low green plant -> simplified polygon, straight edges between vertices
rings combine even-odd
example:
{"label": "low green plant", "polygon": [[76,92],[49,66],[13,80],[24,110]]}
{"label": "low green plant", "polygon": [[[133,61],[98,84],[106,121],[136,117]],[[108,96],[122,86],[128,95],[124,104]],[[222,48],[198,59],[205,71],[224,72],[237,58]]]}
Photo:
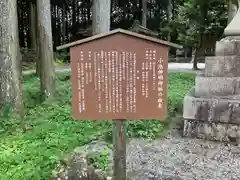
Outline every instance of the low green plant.
{"label": "low green plant", "polygon": [[69,61],[70,57],[70,55],[69,50],[62,50],[62,51],[55,53],[55,58],[57,59],[61,59],[61,61],[65,63]]}
{"label": "low green plant", "polygon": [[1,132],[5,132],[5,131],[9,124],[10,116],[10,115],[12,108],[10,104],[5,104],[1,110],[0,115],[0,134]]}
{"label": "low green plant", "polygon": [[108,170],[109,166],[109,153],[107,147],[102,153],[96,152],[89,153],[88,158],[89,164],[93,165],[94,167],[94,168],[103,170],[104,171]]}
{"label": "low green plant", "polygon": [[56,65],[64,65],[65,64],[64,60],[60,59],[56,59],[55,62]]}
{"label": "low green plant", "polygon": [[[86,120],[76,121],[71,118],[71,82],[65,77],[70,75],[65,73],[57,78],[57,95],[56,100],[53,104],[42,103],[38,100],[40,83],[38,77],[30,76],[24,78],[24,98],[26,110],[25,111],[25,123],[29,130],[24,133],[18,129],[21,127],[19,121],[10,117],[7,121],[10,123],[4,124],[6,131],[1,133],[0,146],[0,180],[49,180],[53,169],[59,160],[63,155],[71,152],[75,147],[84,145],[95,139],[103,137],[108,134],[111,138],[112,126],[111,121],[92,121]],[[172,116],[176,113],[182,111],[182,101],[184,96],[193,85],[195,75],[190,73],[169,73],[168,94],[168,117]],[[165,129],[167,123],[157,120],[134,120],[128,121],[127,132],[129,137],[140,137],[155,138]],[[106,168],[107,161],[104,154],[100,160],[100,168]]]}

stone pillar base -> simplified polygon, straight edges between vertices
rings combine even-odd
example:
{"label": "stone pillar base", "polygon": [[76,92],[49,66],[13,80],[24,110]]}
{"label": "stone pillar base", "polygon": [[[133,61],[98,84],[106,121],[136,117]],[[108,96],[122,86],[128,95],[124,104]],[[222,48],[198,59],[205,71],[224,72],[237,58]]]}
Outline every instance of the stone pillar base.
{"label": "stone pillar base", "polygon": [[[192,88],[184,98],[183,109],[183,118],[185,119],[184,126],[183,135],[187,137],[195,137],[208,140],[213,140],[240,143],[240,36],[235,35],[233,36],[229,36],[220,40],[221,41],[216,42],[215,55],[214,57],[207,57],[205,63],[205,72],[196,77],[195,82],[195,88]],[[230,34],[234,32],[229,29],[228,27],[227,30]]]}
{"label": "stone pillar base", "polygon": [[232,124],[216,123],[218,122],[211,123],[202,121],[190,120],[186,120],[184,121],[184,125],[183,136],[186,137],[197,138],[214,141],[219,141],[228,142],[239,143],[240,141],[240,125],[234,124],[236,125]]}
{"label": "stone pillar base", "polygon": [[233,97],[220,96],[212,97],[196,97],[195,94],[196,90],[193,87],[184,98],[183,109],[184,127],[183,132],[183,136],[188,137],[204,139],[208,140],[229,142],[240,143],[240,100]]}

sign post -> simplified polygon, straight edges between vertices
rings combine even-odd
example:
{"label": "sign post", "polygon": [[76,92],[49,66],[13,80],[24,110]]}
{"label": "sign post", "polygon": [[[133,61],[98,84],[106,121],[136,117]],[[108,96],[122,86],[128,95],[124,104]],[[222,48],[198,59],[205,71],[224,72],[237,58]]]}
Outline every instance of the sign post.
{"label": "sign post", "polygon": [[74,119],[97,120],[113,120],[114,166],[114,176],[115,180],[126,180],[126,135],[125,120],[150,119],[164,119],[167,108],[167,85],[168,47],[171,46],[177,48],[182,48],[179,45],[120,29],[117,29],[109,32],[100,34],[62,46],[56,48],[59,49],[70,47],[70,51],[72,75],[71,74],[72,84],[72,113]]}
{"label": "sign post", "polygon": [[113,179],[116,180],[126,180],[126,126],[125,122],[126,123],[124,119],[116,119],[118,120],[113,120],[113,134],[112,132],[113,140],[113,154],[114,158],[113,160],[114,164],[113,171]]}

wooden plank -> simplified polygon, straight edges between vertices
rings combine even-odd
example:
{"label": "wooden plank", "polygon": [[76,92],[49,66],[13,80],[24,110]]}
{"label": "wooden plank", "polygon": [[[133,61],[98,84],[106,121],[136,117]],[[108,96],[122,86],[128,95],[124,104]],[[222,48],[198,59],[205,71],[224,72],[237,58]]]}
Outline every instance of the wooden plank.
{"label": "wooden plank", "polygon": [[113,120],[113,134],[112,132],[113,140],[113,154],[114,156],[113,163],[114,161],[113,177],[114,180],[126,180],[126,124],[125,120],[121,119],[117,120]]}

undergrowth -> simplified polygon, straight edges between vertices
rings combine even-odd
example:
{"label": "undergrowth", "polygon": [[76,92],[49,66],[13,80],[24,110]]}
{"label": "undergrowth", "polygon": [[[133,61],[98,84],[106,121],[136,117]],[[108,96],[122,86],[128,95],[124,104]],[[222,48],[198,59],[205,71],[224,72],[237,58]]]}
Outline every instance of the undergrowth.
{"label": "undergrowth", "polygon": [[[10,117],[6,117],[3,125],[5,129],[1,131],[0,148],[0,180],[49,180],[52,172],[56,164],[64,154],[70,152],[77,146],[85,145],[91,141],[98,138],[111,136],[111,121],[90,121],[86,120],[76,121],[71,118],[71,82],[66,78],[67,74],[59,75],[57,82],[57,93],[56,100],[53,104],[44,103],[40,103],[39,85],[39,81],[38,77],[31,76],[25,77],[24,89],[25,113],[25,120],[28,131],[24,133],[21,130],[20,122]],[[194,74],[186,73],[169,73],[168,98],[168,117],[172,117],[177,112],[181,112],[182,108],[182,101],[184,96],[194,83]],[[157,120],[139,120],[135,121],[128,121],[128,125],[127,132],[129,137],[141,137],[154,138],[163,131],[167,123]]]}

